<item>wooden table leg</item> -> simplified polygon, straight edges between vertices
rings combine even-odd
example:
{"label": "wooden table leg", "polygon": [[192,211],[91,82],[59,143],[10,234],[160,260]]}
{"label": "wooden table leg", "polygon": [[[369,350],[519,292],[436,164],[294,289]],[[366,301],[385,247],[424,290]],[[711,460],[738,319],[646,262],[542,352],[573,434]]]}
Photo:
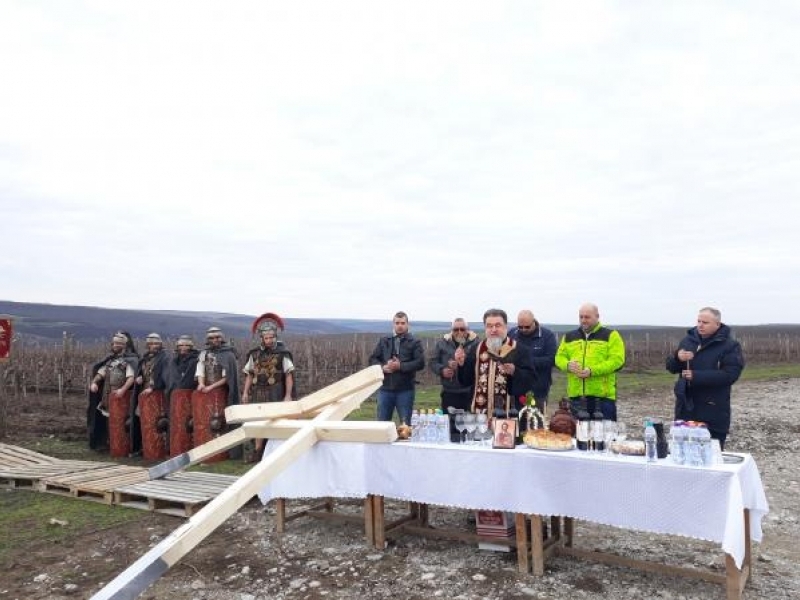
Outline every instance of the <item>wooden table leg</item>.
{"label": "wooden table leg", "polygon": [[534,576],[543,576],[544,572],[543,525],[543,521],[541,515],[531,515],[530,519],[531,537],[531,548],[532,570]]}
{"label": "wooden table leg", "polygon": [[574,519],[571,517],[563,517],[564,524],[563,531],[565,540],[563,545],[566,547],[573,547],[574,523]]}
{"label": "wooden table leg", "polygon": [[554,540],[559,540],[561,537],[561,518],[558,516],[550,516],[550,523],[551,535]]}
{"label": "wooden table leg", "polygon": [[529,571],[529,545],[528,541],[526,515],[522,513],[517,513],[515,518],[516,532],[516,541],[518,564],[518,572],[527,574]]}
{"label": "wooden table leg", "polygon": [[743,562],[743,568],[746,568],[748,572],[748,579],[752,579],[754,574],[752,567],[751,539],[750,520],[750,509],[744,509],[744,524],[745,546],[745,554]]}
{"label": "wooden table leg", "polygon": [[282,534],[285,532],[286,524],[286,500],[283,498],[275,498],[276,506],[276,531],[278,534]]}
{"label": "wooden table leg", "polygon": [[374,500],[372,495],[367,495],[364,500],[364,516],[365,536],[367,545],[371,547],[376,547],[375,533]]}
{"label": "wooden table leg", "polygon": [[374,544],[376,548],[383,550],[386,546],[385,527],[385,505],[383,496],[375,495],[374,494],[372,503],[373,509],[373,533],[375,542]]}
{"label": "wooden table leg", "polygon": [[749,578],[752,577],[752,564],[751,541],[749,510],[745,508],[743,517],[744,519],[744,538],[745,546],[743,559],[741,569],[737,567],[732,556],[727,553],[725,557],[726,563],[726,584],[727,600],[741,600],[743,590]]}

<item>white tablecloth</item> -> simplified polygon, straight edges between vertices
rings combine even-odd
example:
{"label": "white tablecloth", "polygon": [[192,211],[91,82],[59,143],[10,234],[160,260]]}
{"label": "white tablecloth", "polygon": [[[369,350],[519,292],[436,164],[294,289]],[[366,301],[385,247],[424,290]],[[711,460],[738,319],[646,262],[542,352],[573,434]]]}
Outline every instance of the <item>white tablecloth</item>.
{"label": "white tablecloth", "polygon": [[[259,496],[264,504],[272,498],[315,498],[319,497],[362,498],[371,493],[389,498],[470,509],[502,510],[517,513],[565,516],[635,530],[686,536],[719,543],[740,568],[745,553],[743,509],[750,509],[751,538],[756,541],[762,540],[761,519],[769,511],[758,468],[750,455],[743,455],[743,463],[697,468],[675,465],[667,459],[648,465],[643,458],[579,452],[549,452],[526,449],[502,450],[454,444],[436,445],[405,442],[382,444],[319,442],[260,491]],[[282,442],[269,441],[264,458]]]}

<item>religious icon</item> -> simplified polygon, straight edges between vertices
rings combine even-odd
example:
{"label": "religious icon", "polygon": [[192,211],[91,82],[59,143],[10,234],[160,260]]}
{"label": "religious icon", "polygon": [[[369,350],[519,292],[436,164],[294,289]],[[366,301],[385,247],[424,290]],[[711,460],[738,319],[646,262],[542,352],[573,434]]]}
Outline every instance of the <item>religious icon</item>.
{"label": "religious icon", "polygon": [[506,449],[514,449],[517,432],[517,419],[495,419],[494,425],[493,448]]}

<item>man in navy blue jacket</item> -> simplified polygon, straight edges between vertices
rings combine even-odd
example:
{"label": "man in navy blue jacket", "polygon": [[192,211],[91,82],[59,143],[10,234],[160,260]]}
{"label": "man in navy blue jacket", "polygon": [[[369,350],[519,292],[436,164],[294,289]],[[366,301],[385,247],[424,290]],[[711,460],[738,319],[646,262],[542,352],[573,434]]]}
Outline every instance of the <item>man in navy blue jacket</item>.
{"label": "man in navy blue jacket", "polygon": [[721,322],[721,312],[715,308],[705,307],[700,310],[697,319],[697,326],[689,329],[675,352],[667,358],[666,367],[669,372],[681,375],[675,385],[675,419],[701,421],[706,423],[712,438],[718,439],[723,450],[726,437],[730,427],[731,415],[730,399],[732,386],[738,379],[744,367],[744,360],[740,344],[734,339],[730,327]]}
{"label": "man in navy blue jacket", "polygon": [[552,370],[554,366],[558,343],[554,332],[540,325],[531,310],[521,310],[518,315],[516,327],[510,329],[509,336],[517,342],[517,346],[519,358],[512,385],[511,394],[517,400],[518,408],[522,408],[519,400],[520,396],[525,396],[528,392],[532,392],[542,413],[545,413],[550,388],[552,384]]}
{"label": "man in navy blue jacket", "polygon": [[410,424],[415,396],[415,382],[416,372],[425,368],[425,358],[423,346],[409,331],[408,315],[402,311],[395,314],[393,320],[393,335],[381,338],[378,342],[369,359],[369,365],[381,365],[384,373],[384,381],[378,392],[377,420],[390,421],[396,408],[401,423]]}

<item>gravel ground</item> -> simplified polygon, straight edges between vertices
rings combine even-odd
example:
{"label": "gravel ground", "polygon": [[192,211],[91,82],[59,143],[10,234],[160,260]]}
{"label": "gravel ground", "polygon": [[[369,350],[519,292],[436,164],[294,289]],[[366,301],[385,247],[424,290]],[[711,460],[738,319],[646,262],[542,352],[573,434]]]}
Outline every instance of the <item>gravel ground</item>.
{"label": "gravel ground", "polygon": [[[544,577],[536,578],[517,573],[515,554],[483,551],[469,544],[402,536],[382,552],[366,547],[361,529],[357,525],[304,518],[289,523],[287,533],[279,537],[274,531],[273,505],[263,506],[253,500],[181,561],[142,597],[184,600],[347,599],[419,598],[492,599],[519,598],[660,598],[682,600],[726,598],[723,586],[592,563],[569,557],[554,557],[548,561]],[[798,499],[800,474],[796,460],[800,444],[800,378],[782,381],[738,384],[734,390],[734,426],[726,450],[753,453],[766,489],[770,510],[763,523],[764,541],[754,545],[754,576],[745,589],[744,598],[800,598]],[[75,541],[67,553],[61,547],[61,559],[31,573],[23,589],[0,590],[0,598],[63,598],[88,597],[109,579],[178,526],[178,520],[148,513],[134,530]],[[724,559],[718,545],[690,539],[633,532],[580,522],[575,529],[581,547],[609,550],[624,556],[656,559],[673,565],[701,567],[724,573]],[[620,418],[637,431],[643,415],[670,416],[671,398],[663,395],[635,398],[620,404]],[[431,508],[431,523],[467,527],[468,512]],[[344,503],[344,508],[358,515],[360,503]],[[387,501],[388,517],[401,506]]]}

